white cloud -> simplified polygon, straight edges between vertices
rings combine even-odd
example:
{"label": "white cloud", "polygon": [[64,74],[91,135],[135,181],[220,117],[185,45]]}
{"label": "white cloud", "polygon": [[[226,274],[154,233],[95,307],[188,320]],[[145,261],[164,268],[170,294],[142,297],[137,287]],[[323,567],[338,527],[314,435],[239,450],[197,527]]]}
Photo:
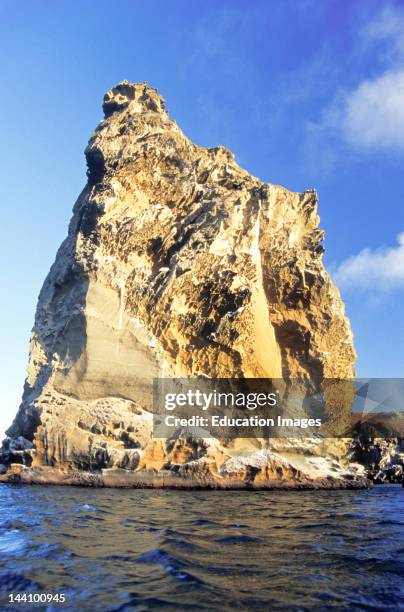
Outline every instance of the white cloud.
{"label": "white cloud", "polygon": [[404,70],[393,72],[388,72],[373,80],[365,80],[354,90],[347,95],[340,115],[340,128],[346,141],[355,147],[404,149]]}
{"label": "white cloud", "polygon": [[373,58],[377,58],[377,63],[373,62],[373,68],[378,74],[359,81],[357,85],[348,90],[338,92],[331,103],[323,111],[320,121],[308,127],[313,130],[313,126],[321,134],[336,134],[353,148],[381,150],[404,151],[404,11],[392,5],[384,9],[361,29],[359,46],[364,54],[370,50]]}
{"label": "white cloud", "polygon": [[365,249],[358,254],[349,258],[342,263],[332,275],[335,282],[341,288],[360,288],[376,290],[385,290],[399,288],[404,288],[404,231],[397,237],[398,245],[390,248],[380,248],[375,250]]}

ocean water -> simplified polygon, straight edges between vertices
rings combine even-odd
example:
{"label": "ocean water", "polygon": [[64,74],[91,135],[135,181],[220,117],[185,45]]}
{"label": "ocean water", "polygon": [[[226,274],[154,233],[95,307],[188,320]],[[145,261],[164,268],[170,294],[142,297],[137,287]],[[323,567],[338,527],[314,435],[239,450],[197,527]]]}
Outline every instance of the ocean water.
{"label": "ocean water", "polygon": [[[126,490],[0,485],[0,610],[67,610],[71,611],[170,610],[404,610],[404,489],[399,486],[380,486],[368,491],[268,492],[214,491]],[[65,604],[7,604],[9,593],[64,593]]]}

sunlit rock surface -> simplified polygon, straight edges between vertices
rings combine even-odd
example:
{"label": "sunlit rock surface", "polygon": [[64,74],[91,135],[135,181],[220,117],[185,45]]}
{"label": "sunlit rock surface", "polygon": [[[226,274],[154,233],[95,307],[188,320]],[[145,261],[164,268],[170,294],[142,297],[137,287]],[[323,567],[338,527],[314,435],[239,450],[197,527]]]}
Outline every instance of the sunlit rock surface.
{"label": "sunlit rock surface", "polygon": [[222,146],[207,149],[193,144],[166,113],[163,98],[149,85],[122,82],[104,96],[104,117],[87,146],[88,181],[74,207],[68,233],[40,293],[30,345],[30,356],[22,403],[1,450],[2,478],[29,482],[59,482],[113,486],[236,487],[330,487],[363,486],[360,467],[349,463],[346,441],[240,440],[229,442],[185,438],[180,435],[168,440],[153,439],[151,383],[154,377],[186,376],[274,378],[307,377],[316,384],[325,377],[353,378],[355,357],[351,332],[339,294],[321,263],[323,233],[319,226],[316,191],[297,193],[261,181],[238,166],[232,153]]}

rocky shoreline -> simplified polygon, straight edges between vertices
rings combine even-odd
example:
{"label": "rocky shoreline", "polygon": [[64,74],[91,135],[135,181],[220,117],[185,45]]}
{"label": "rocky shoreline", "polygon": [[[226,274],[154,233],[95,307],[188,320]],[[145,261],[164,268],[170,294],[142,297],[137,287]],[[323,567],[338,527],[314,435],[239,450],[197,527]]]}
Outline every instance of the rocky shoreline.
{"label": "rocky shoreline", "polygon": [[358,489],[369,488],[373,486],[371,481],[364,477],[342,477],[336,478],[330,476],[313,480],[301,478],[295,481],[284,479],[280,480],[249,477],[244,479],[234,478],[199,479],[176,474],[169,470],[144,470],[140,472],[129,473],[117,470],[104,471],[100,474],[80,471],[66,472],[47,467],[36,468],[32,469],[14,465],[6,474],[0,475],[0,483],[7,484],[84,486],[89,487],[126,488],[163,488],[183,490],[206,489],[237,490],[320,490]]}
{"label": "rocky shoreline", "polygon": [[[359,437],[351,442],[350,461],[343,466],[334,459],[332,463],[336,476],[329,474],[323,477],[312,474],[311,477],[284,461],[281,469],[282,458],[279,452],[253,453],[244,461],[237,459],[227,466],[225,461],[220,469],[213,461],[202,458],[182,464],[168,462],[167,466],[134,470],[115,468],[87,471],[82,469],[56,468],[45,465],[30,467],[35,457],[35,445],[20,436],[17,440],[8,439],[4,442],[0,455],[0,483],[17,484],[40,484],[100,487],[133,488],[217,489],[289,490],[346,489],[369,488],[376,484],[404,484],[404,439],[363,439]],[[309,443],[304,450],[314,450]],[[308,461],[314,463],[314,456]],[[269,469],[271,465],[276,469]]]}

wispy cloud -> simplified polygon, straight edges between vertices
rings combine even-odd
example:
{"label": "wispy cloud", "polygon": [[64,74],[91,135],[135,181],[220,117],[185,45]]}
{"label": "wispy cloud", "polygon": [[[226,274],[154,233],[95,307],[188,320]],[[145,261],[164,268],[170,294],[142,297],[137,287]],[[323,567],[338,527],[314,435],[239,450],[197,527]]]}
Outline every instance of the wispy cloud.
{"label": "wispy cloud", "polygon": [[386,6],[371,20],[363,27],[361,34],[361,40],[362,46],[366,48],[373,44],[382,44],[384,48],[381,51],[381,59],[386,62],[394,63],[404,58],[404,11],[396,6],[391,4]]}
{"label": "wispy cloud", "polygon": [[337,136],[354,149],[404,151],[404,10],[392,5],[386,7],[372,20],[364,25],[360,33],[358,46],[363,54],[367,50],[376,51],[379,62],[376,74],[363,79],[350,89],[338,91],[333,99],[323,110],[320,120],[308,126],[309,131],[319,137],[323,135],[325,139],[333,135]]}
{"label": "wispy cloud", "polygon": [[374,250],[368,249],[364,249],[356,255],[350,257],[340,264],[332,276],[337,285],[342,288],[351,288],[370,289],[374,291],[381,290],[387,290],[399,288],[404,288],[404,232],[401,232],[397,238],[398,245],[391,247],[385,247]]}

